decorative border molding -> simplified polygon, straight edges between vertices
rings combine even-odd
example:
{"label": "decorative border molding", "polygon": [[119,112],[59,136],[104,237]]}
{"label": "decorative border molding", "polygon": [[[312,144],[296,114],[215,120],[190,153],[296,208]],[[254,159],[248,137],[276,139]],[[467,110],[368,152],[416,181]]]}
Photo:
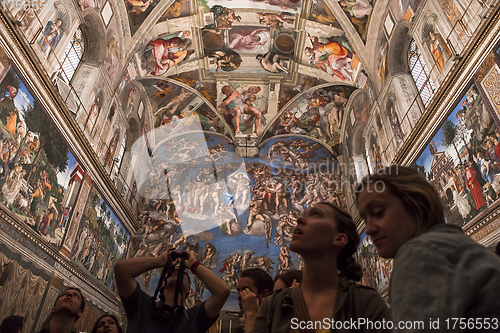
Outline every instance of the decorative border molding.
{"label": "decorative border molding", "polygon": [[500,113],[500,91],[498,90],[500,87],[500,71],[498,65],[495,63],[484,79],[479,83],[482,85],[491,104],[494,108],[496,112],[498,118],[498,113]]}

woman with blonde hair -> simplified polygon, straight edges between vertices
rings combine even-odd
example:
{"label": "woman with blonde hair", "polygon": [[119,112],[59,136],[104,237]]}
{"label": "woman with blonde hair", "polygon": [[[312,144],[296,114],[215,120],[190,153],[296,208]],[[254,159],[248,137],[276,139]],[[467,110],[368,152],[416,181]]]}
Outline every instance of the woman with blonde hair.
{"label": "woman with blonde hair", "polygon": [[500,260],[493,252],[489,251],[464,234],[461,228],[456,225],[446,224],[444,211],[439,193],[424,177],[415,170],[407,167],[393,166],[378,170],[375,174],[368,176],[358,185],[357,202],[360,214],[366,223],[366,232],[372,239],[382,258],[394,258],[394,266],[389,288],[390,302],[395,324],[401,321],[422,322],[424,326],[410,332],[428,332],[438,327],[440,331],[460,331],[491,332],[500,330],[500,299],[498,289],[500,282]]}
{"label": "woman with blonde hair", "polygon": [[[339,332],[335,322],[349,325],[362,319],[381,323],[391,319],[389,310],[385,302],[377,292],[369,287],[361,286],[353,281],[361,281],[361,268],[353,257],[358,247],[360,239],[351,216],[333,204],[324,202],[313,205],[298,219],[289,247],[292,251],[301,255],[304,263],[302,282],[297,286],[279,291],[264,299],[260,307],[252,333],[256,333],[329,332],[331,328]],[[357,325],[340,331],[375,332],[391,332],[388,327]]]}

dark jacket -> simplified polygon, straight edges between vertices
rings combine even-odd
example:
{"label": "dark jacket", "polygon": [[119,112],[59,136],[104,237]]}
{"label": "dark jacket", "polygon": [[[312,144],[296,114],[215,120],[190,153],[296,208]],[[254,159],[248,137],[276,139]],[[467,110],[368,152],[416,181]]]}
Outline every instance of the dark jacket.
{"label": "dark jacket", "polygon": [[[349,282],[346,278],[341,278],[339,288],[332,318],[335,321],[345,322],[349,329],[331,330],[337,332],[391,332],[391,329],[371,329],[366,325],[358,325],[358,317],[361,321],[366,320],[384,322],[392,320],[390,312],[386,303],[377,291],[369,287],[359,285],[353,282]],[[265,298],[260,306],[252,333],[287,333],[292,325],[292,319],[296,324],[298,320],[294,310],[292,295],[292,288],[284,289],[272,294]]]}

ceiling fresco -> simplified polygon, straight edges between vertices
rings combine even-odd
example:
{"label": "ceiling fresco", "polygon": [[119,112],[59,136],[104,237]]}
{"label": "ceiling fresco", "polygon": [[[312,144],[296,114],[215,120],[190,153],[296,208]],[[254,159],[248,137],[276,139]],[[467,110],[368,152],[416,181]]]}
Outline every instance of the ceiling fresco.
{"label": "ceiling fresco", "polygon": [[144,1],[140,0],[124,0],[127,11],[129,20],[131,34],[133,35],[141,25],[145,21],[147,17],[160,1],[156,0],[148,0]]}
{"label": "ceiling fresco", "polygon": [[[210,67],[210,71],[235,71],[243,73],[288,73],[290,64],[295,47],[296,33],[293,29],[296,15],[294,13],[280,12],[276,13],[249,11],[242,9],[245,2],[238,2],[238,5],[229,2],[230,8],[222,6],[218,1],[210,7],[204,6],[208,19],[202,31],[202,39],[206,56],[213,58],[215,66]],[[277,9],[270,5],[264,5],[258,9]],[[295,4],[290,1],[289,5],[293,8],[297,8]],[[274,0],[270,0],[265,2],[273,4]]]}
{"label": "ceiling fresco", "polygon": [[376,1],[376,0],[368,1],[370,0],[342,0],[338,2],[338,3],[364,42],[366,40],[368,32],[368,26],[371,18],[371,14]]}
{"label": "ceiling fresco", "polygon": [[319,0],[312,3],[309,20],[316,22],[327,25],[331,25],[335,28],[342,29],[340,24],[332,12],[329,6],[325,2],[324,0]]}
{"label": "ceiling fresco", "polygon": [[169,81],[150,79],[140,81],[148,94],[152,108],[152,112],[154,127],[162,130],[155,132],[155,138],[156,142],[162,141],[172,135],[183,131],[196,130],[212,131],[222,133],[227,133],[228,127],[224,125],[224,121],[219,114],[214,111],[214,106],[204,100],[215,101],[213,87],[207,87],[195,79],[183,75],[176,80],[185,84],[189,83],[198,91],[193,91],[191,87],[182,86],[174,81]]}
{"label": "ceiling fresco", "polygon": [[[179,0],[172,3],[150,29],[141,36],[142,43],[135,55],[140,68],[140,76],[172,76],[187,71],[183,68],[203,68],[203,78],[217,81],[212,75],[223,72],[230,72],[236,78],[238,74],[266,79],[269,73],[279,74],[285,79],[284,83],[298,84],[296,75],[291,72],[301,73],[300,64],[314,69],[305,70],[309,76],[316,77],[321,76],[312,74],[317,70],[341,80],[353,82],[362,65],[350,42],[345,36],[344,30],[332,12],[331,5],[321,1],[308,2],[292,0],[271,0],[231,1],[199,0],[196,7],[194,2]],[[342,2],[341,6],[352,20],[354,26],[363,26],[365,39],[372,4],[367,0],[363,4],[359,3]],[[156,5],[155,1],[146,1],[131,7],[132,2],[127,2],[132,36],[140,23],[151,26],[146,16]],[[315,26],[306,30],[298,26]],[[196,61],[206,57],[206,63]]]}
{"label": "ceiling fresco", "polygon": [[306,63],[320,69],[324,72],[337,77],[343,81],[354,81],[354,76],[359,66],[359,60],[345,37],[341,36],[324,37],[308,36],[309,46],[306,46],[304,50]]}
{"label": "ceiling fresco", "polygon": [[[345,29],[333,13],[342,13],[339,8],[344,9],[354,25],[363,23],[366,31],[373,3],[342,3],[335,9],[336,4],[323,1],[269,0],[222,1],[210,0],[186,1],[172,1],[162,15],[151,24],[147,16],[157,4],[153,1],[144,2],[129,10],[129,19],[131,26],[143,24],[149,27],[136,42],[137,47],[133,58],[138,72],[135,80],[143,84],[150,101],[150,111],[144,103],[146,117],[140,122],[152,124],[150,130],[159,128],[163,131],[155,131],[153,142],[159,142],[182,132],[200,129],[223,134],[232,139],[239,135],[250,135],[255,145],[276,135],[295,134],[308,136],[324,143],[339,155],[340,130],[346,107],[363,67],[357,50],[352,46],[359,41],[346,36]],[[315,89],[319,85],[328,82],[336,83],[327,88]]]}
{"label": "ceiling fresco", "polygon": [[[137,154],[134,169],[138,192],[144,199],[139,208],[139,231],[131,239],[129,257],[155,255],[170,247],[192,251],[204,265],[214,270],[233,291],[225,309],[237,310],[236,283],[242,270],[252,267],[261,267],[273,276],[288,269],[301,267],[301,259],[287,248],[298,216],[314,203],[327,200],[347,209],[343,179],[336,156],[340,155],[341,129],[351,113],[366,123],[370,101],[350,102],[363,66],[356,50],[327,4],[321,0],[314,3],[290,0],[240,1],[213,1],[199,1],[196,8],[186,1],[174,1],[142,41],[135,56],[140,75],[136,79],[143,87],[149,100],[150,131],[136,142],[131,150]],[[138,280],[142,287],[152,293],[159,277],[158,271],[141,275]],[[195,278],[192,285],[198,297],[205,299],[207,295],[202,284]],[[306,32],[298,26],[315,26]]]}
{"label": "ceiling fresco", "polygon": [[161,34],[157,36],[152,36],[150,40],[141,48],[140,55],[140,64],[141,72],[145,75],[151,75],[158,76],[164,74],[170,69],[188,60],[194,52],[192,45],[191,34],[190,30],[186,30],[184,31],[177,31],[170,33]]}
{"label": "ceiling fresco", "polygon": [[220,5],[224,7],[228,7],[242,9],[248,9],[271,10],[275,11],[280,10],[285,10],[293,13],[300,14],[302,3],[302,1],[292,0],[243,0],[235,2],[228,0],[199,0],[199,5],[205,8],[210,8],[215,5]]}
{"label": "ceiling fresco", "polygon": [[216,85],[214,82],[207,81],[201,82],[198,71],[192,71],[190,72],[185,72],[178,75],[169,76],[169,78],[180,82],[192,87],[212,105],[217,108],[216,101],[217,98]]}
{"label": "ceiling fresco", "polygon": [[302,92],[310,89],[320,84],[326,83],[327,82],[318,78],[302,74],[299,74],[297,78],[297,84],[293,86],[285,86],[280,89],[280,93],[278,101],[279,101],[279,109],[282,109],[288,101],[290,101],[293,97]]}
{"label": "ceiling fresco", "polygon": [[338,155],[339,152],[338,147],[340,140],[340,131],[342,122],[347,110],[346,107],[350,96],[355,88],[348,86],[326,86],[326,87],[309,90],[292,99],[269,128],[265,137],[271,137],[275,135],[292,134],[299,134],[311,137],[323,142],[334,149]]}
{"label": "ceiling fresco", "polygon": [[160,18],[157,23],[165,22],[166,21],[170,19],[189,16],[190,14],[190,9],[189,2],[186,0],[175,0],[168,8],[163,14]]}

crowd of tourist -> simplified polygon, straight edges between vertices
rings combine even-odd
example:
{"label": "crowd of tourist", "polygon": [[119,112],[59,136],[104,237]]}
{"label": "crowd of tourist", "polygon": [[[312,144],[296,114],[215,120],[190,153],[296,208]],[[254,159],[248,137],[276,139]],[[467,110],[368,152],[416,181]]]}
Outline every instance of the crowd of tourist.
{"label": "crowd of tourist", "polygon": [[[354,256],[361,241],[356,226],[349,214],[330,202],[315,203],[298,217],[289,246],[290,250],[300,255],[304,264],[303,270],[286,271],[273,279],[267,272],[259,268],[250,268],[243,271],[237,283],[239,306],[245,320],[244,325],[237,327],[234,332],[272,333],[379,332],[500,332],[500,257],[465,235],[460,227],[445,223],[445,215],[438,192],[416,171],[410,168],[391,166],[366,177],[358,185],[356,193],[358,210],[366,226],[366,232],[371,238],[381,257],[395,259],[389,289],[389,306],[376,290],[360,284],[362,271]],[[206,333],[215,323],[230,293],[229,287],[216,273],[200,264],[192,253],[172,251],[166,250],[155,257],[135,257],[118,262],[115,266],[116,285],[127,317],[127,332],[132,333]],[[40,333],[71,333],[85,308],[85,300],[79,288],[69,288],[58,297]],[[190,277],[188,271],[202,281],[211,294],[206,300],[188,309],[184,305],[190,291]],[[159,300],[146,294],[135,279],[145,272],[164,267],[157,290]],[[123,333],[116,316],[105,314],[95,322],[91,333]],[[12,316],[4,319],[0,327],[0,333],[23,332],[23,317]]]}

